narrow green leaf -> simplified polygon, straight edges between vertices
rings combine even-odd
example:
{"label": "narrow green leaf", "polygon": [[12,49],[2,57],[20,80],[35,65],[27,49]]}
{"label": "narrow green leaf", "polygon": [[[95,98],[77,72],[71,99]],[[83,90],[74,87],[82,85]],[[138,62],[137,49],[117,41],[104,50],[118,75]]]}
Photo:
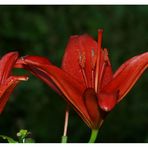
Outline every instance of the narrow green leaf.
{"label": "narrow green leaf", "polygon": [[3,139],[8,141],[8,143],[18,143],[18,141],[16,141],[13,139],[7,136],[1,135],[0,134],[1,139],[2,137]]}

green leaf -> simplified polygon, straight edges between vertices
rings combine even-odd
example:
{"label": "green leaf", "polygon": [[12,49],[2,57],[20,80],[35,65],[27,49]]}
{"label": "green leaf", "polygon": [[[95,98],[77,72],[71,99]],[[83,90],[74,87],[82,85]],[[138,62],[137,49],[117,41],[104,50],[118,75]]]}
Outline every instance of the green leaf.
{"label": "green leaf", "polygon": [[18,141],[16,141],[13,139],[7,136],[1,135],[0,136],[0,137],[4,138],[3,139],[8,141],[8,143],[18,143]]}
{"label": "green leaf", "polygon": [[35,143],[35,141],[31,138],[27,138],[27,136],[31,134],[31,133],[26,130],[22,129],[17,133],[18,140],[19,138],[19,143]]}
{"label": "green leaf", "polygon": [[29,135],[31,133],[26,130],[22,129],[17,133],[17,137],[21,137],[23,139]]}

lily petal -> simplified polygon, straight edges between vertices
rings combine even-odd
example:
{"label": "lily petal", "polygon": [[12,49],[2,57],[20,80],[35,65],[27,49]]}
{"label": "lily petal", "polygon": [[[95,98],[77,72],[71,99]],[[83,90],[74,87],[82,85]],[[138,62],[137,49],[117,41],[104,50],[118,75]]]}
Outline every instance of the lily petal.
{"label": "lily petal", "polygon": [[60,95],[62,95],[62,93],[60,91],[52,81],[45,73],[45,72],[43,73],[42,71],[38,71],[38,73],[36,68],[33,68],[33,66],[30,67],[28,64],[27,67],[24,61],[24,58],[26,57],[30,62],[32,65],[37,65],[35,64],[39,65],[37,64],[46,65],[50,65],[51,63],[48,59],[43,57],[37,56],[26,56],[24,57],[22,57],[18,59],[14,67],[17,68],[23,68],[29,71],[37,77],[41,79],[46,83],[48,83],[49,86]]}
{"label": "lily petal", "polygon": [[97,127],[95,128],[99,128],[101,125],[105,116],[106,112],[104,112],[98,108],[97,97],[97,96],[94,89],[90,88],[87,88],[83,94],[84,102],[87,110],[94,124],[94,128]]}
{"label": "lily petal", "polygon": [[19,82],[28,80],[28,77],[26,76],[10,76],[5,82],[3,85],[0,85],[0,113],[2,112],[7,102],[9,97],[13,91],[16,86]]}
{"label": "lily petal", "polygon": [[6,54],[1,58],[0,63],[0,80],[1,86],[5,81],[9,76],[10,76],[12,68],[13,68],[13,66],[15,63],[18,57],[18,52],[10,52]]}
{"label": "lily petal", "polygon": [[65,72],[59,68],[50,64],[48,65],[41,64],[41,62],[39,61],[35,61],[29,56],[27,56],[23,58],[23,59],[26,66],[24,67],[28,67],[28,71],[29,69],[33,74],[41,79],[51,87],[51,82],[58,88],[65,98],[74,108],[78,113],[87,125],[92,128],[95,128],[96,125],[93,124],[91,118],[89,115],[85,106],[83,98],[83,94],[85,87],[74,78],[76,77],[74,77],[69,74]]}
{"label": "lily petal", "polygon": [[88,86],[91,86],[92,84],[92,69],[94,68],[96,60],[97,54],[97,42],[88,35],[84,34],[86,35],[77,36],[79,35],[71,36],[71,37],[66,48],[65,54],[62,63],[62,69],[68,73],[73,75],[73,77],[82,83],[84,83],[84,81],[81,66],[80,66],[81,64],[84,65],[85,74],[88,82]]}
{"label": "lily petal", "polygon": [[114,75],[112,80],[104,87],[102,91],[106,93],[112,93],[118,92],[118,96],[117,100],[118,102],[122,100],[122,99],[130,90],[134,85],[138,79],[139,79],[142,74],[148,67],[148,52],[147,52],[140,55],[134,57],[125,62],[123,65],[121,65]]}
{"label": "lily petal", "polygon": [[[46,58],[38,56],[30,56],[29,54],[29,58],[33,60],[31,61],[34,62],[39,61],[41,65],[42,64],[46,64],[45,65],[47,64],[48,65],[52,63]],[[24,64],[23,61],[24,63],[23,58],[25,57],[22,57],[18,59],[17,60],[14,66],[16,68],[24,68]],[[27,55],[26,56],[27,58]],[[32,64],[33,64],[33,63],[32,62]]]}

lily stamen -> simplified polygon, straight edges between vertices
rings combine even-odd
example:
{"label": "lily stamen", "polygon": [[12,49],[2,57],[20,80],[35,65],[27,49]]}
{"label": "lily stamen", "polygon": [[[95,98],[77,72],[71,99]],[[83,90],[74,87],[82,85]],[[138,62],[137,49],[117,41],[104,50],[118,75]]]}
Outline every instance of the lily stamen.
{"label": "lily stamen", "polygon": [[99,59],[97,58],[96,70],[95,77],[95,91],[97,94],[98,86],[98,81],[99,69],[99,63],[98,65],[99,61],[98,63]]}
{"label": "lily stamen", "polygon": [[86,61],[85,52],[81,53],[79,55],[79,63],[81,70],[84,80],[86,86],[88,89],[88,83],[87,78],[85,72],[85,67]]}
{"label": "lily stamen", "polygon": [[104,61],[105,61],[110,65],[109,61],[107,48],[104,48],[103,53],[104,51]]}
{"label": "lily stamen", "polygon": [[94,73],[96,65],[96,59],[97,59],[94,49],[92,49],[91,52],[91,59],[92,57],[91,62],[92,74],[91,72],[92,78],[92,88],[96,87],[95,86],[95,77]]}
{"label": "lily stamen", "polygon": [[[108,63],[106,62],[104,62],[101,70],[100,73],[99,81],[100,83],[101,84],[105,70],[105,66],[106,67]],[[101,88],[100,84],[97,91],[99,91]]]}
{"label": "lily stamen", "polygon": [[[102,81],[105,70],[107,65],[109,64],[110,65],[108,57],[108,53],[106,48],[105,47],[103,51],[104,53],[104,62],[101,69],[99,79],[100,84],[102,84]],[[101,88],[101,86],[99,85],[98,92]]]}
{"label": "lily stamen", "polygon": [[92,88],[95,88],[95,84],[94,77],[94,70],[92,70]]}

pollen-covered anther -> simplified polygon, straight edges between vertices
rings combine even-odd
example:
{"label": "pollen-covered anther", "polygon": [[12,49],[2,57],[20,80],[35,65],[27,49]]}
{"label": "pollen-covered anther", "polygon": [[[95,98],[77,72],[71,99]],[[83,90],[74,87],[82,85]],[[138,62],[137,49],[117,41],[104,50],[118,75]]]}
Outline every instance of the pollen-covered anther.
{"label": "pollen-covered anther", "polygon": [[85,67],[86,61],[85,52],[80,52],[79,55],[79,63],[82,73],[86,87],[88,87],[88,83],[85,71]]}
{"label": "pollen-covered anther", "polygon": [[96,65],[96,61],[97,57],[93,48],[91,51],[91,60],[92,70],[94,70]]}
{"label": "pollen-covered anther", "polygon": [[106,48],[105,47],[103,51],[104,53],[104,61],[108,64],[110,65],[108,56],[108,52]]}
{"label": "pollen-covered anther", "polygon": [[86,68],[85,67],[86,61],[85,52],[80,52],[79,55],[79,63],[82,69]]}

